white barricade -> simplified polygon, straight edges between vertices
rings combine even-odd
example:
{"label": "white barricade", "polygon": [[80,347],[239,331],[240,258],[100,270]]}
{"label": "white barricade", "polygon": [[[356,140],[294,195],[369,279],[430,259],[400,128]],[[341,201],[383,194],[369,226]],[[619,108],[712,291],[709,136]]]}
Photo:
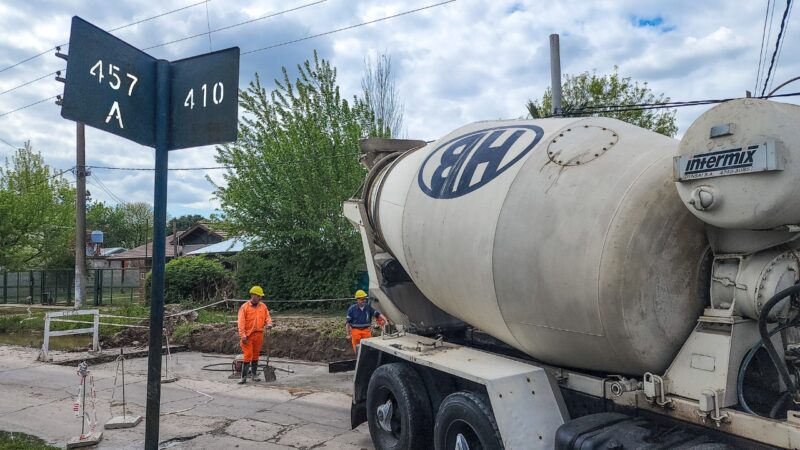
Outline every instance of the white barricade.
{"label": "white barricade", "polygon": [[[98,309],[90,310],[69,310],[46,313],[45,318],[43,345],[39,356],[42,361],[49,361],[49,341],[50,337],[84,334],[93,334],[92,345],[92,351],[96,352],[99,351],[99,325],[100,313]],[[85,328],[56,331],[50,331],[51,322],[86,323],[92,324],[91,328]],[[93,321],[78,321],[66,319],[57,319],[63,317],[84,316],[93,315]]]}

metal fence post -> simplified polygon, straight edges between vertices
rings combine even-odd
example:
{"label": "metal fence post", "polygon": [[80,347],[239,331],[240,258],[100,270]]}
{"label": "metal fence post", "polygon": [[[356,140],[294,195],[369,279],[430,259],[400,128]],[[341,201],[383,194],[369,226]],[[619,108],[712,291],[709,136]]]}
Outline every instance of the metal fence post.
{"label": "metal fence post", "polygon": [[111,269],[111,273],[110,290],[110,304],[113,305],[114,282],[114,277],[115,271],[114,269]]}
{"label": "metal fence post", "polygon": [[93,319],[94,323],[93,339],[92,343],[94,353],[95,352],[99,351],[99,322],[100,318],[99,314],[100,314],[98,309],[94,314]]}
{"label": "metal fence post", "polygon": [[7,271],[3,271],[3,304],[7,303],[7,294],[8,288],[7,290],[8,280],[8,275]]}
{"label": "metal fence post", "polygon": [[49,346],[50,330],[50,317],[49,313],[46,313],[45,316],[44,333],[42,349],[42,353],[43,361],[47,361],[48,359]]}
{"label": "metal fence post", "polygon": [[42,270],[40,273],[40,293],[41,303],[45,305],[45,300],[46,282],[47,278],[46,275],[46,271]]}
{"label": "metal fence post", "polygon": [[33,272],[31,269],[29,272],[29,304],[33,304],[34,292],[34,277]]}

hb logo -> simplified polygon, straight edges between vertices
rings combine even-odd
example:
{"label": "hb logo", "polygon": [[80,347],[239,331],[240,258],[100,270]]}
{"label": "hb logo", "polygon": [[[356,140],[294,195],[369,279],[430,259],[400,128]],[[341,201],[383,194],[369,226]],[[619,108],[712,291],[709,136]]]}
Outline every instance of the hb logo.
{"label": "hb logo", "polygon": [[482,187],[524,157],[541,139],[543,131],[540,127],[532,125],[515,125],[490,128],[476,131],[455,138],[437,147],[424,161],[418,175],[418,183],[423,192],[431,197],[439,199],[456,198]]}

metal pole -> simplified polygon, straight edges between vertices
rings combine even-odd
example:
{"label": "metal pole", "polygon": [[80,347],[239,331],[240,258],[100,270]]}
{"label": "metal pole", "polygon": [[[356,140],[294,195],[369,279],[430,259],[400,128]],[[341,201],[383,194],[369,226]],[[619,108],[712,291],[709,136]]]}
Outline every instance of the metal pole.
{"label": "metal pole", "polygon": [[550,56],[551,74],[552,110],[553,116],[562,116],[562,99],[561,76],[560,54],[559,35],[557,34],[552,34],[549,36],[550,42]]}
{"label": "metal pole", "polygon": [[85,266],[86,262],[85,258],[86,200],[86,188],[85,145],[85,127],[83,123],[77,122],[77,138],[76,147],[77,153],[75,173],[76,177],[76,235],[75,258],[75,300],[74,304],[75,308],[79,308],[84,304],[86,290],[85,283]]}
{"label": "metal pole", "polygon": [[125,384],[124,353],[124,349],[120,348],[121,365],[122,371],[122,392],[123,414],[123,420],[126,416],[126,403]]}
{"label": "metal pole", "polygon": [[160,401],[161,353],[164,301],[166,221],[168,163],[169,93],[169,61],[159,59],[156,63],[156,112],[154,208],[153,257],[152,271],[147,389],[145,443],[145,450],[157,450],[159,435]]}

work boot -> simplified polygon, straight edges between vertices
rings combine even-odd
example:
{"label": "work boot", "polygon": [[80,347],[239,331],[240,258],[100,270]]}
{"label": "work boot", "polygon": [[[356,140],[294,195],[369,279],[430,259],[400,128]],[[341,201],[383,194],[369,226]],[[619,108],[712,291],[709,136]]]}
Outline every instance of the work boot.
{"label": "work boot", "polygon": [[254,361],[253,363],[252,361],[252,380],[255,382],[259,382],[262,380],[261,379],[258,375],[258,361]]}
{"label": "work boot", "polygon": [[242,373],[241,378],[238,384],[245,384],[247,381],[247,375],[250,368],[250,363],[249,363],[244,362],[242,366]]}

